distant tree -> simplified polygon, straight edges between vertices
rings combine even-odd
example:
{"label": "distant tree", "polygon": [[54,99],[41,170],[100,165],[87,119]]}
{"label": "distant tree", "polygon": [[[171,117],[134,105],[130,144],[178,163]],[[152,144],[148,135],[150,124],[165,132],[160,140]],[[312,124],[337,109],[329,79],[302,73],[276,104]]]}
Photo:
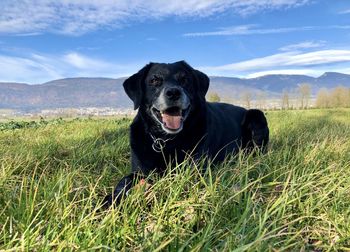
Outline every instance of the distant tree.
{"label": "distant tree", "polygon": [[311,96],[311,85],[307,83],[301,83],[298,88],[300,101],[300,105],[302,109],[307,108],[308,108],[310,96]]}
{"label": "distant tree", "polygon": [[290,99],[289,95],[288,90],[284,89],[286,90],[283,90],[282,97],[282,103],[281,105],[282,109],[289,109],[290,107]]}
{"label": "distant tree", "polygon": [[296,88],[289,91],[289,105],[291,109],[296,109],[300,107],[299,100],[299,92],[298,88]]}
{"label": "distant tree", "polygon": [[248,90],[243,92],[241,98],[242,96],[242,100],[245,107],[246,105],[246,108],[249,108],[247,109],[251,108],[251,104],[252,96],[251,92],[249,92]]}
{"label": "distant tree", "polygon": [[319,108],[326,108],[330,107],[330,91],[324,88],[321,88],[318,92],[316,98],[315,106]]}
{"label": "distant tree", "polygon": [[240,99],[238,99],[235,97],[225,97],[225,99],[223,100],[219,100],[224,102],[226,103],[233,104],[234,104]]}
{"label": "distant tree", "polygon": [[266,92],[262,91],[257,91],[256,96],[257,103],[257,107],[261,109],[264,109],[266,105]]}
{"label": "distant tree", "polygon": [[209,92],[207,98],[209,102],[220,102],[221,99],[219,95],[217,94],[219,93],[213,92]]}
{"label": "distant tree", "polygon": [[343,86],[338,86],[332,90],[330,97],[330,102],[332,107],[347,107],[349,103],[349,89]]}

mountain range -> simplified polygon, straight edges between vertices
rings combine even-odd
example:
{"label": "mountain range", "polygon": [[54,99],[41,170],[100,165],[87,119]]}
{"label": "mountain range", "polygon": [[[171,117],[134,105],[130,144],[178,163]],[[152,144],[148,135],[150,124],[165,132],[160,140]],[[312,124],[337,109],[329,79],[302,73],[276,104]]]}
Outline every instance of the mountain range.
{"label": "mountain range", "polygon": [[[5,109],[15,109],[27,111],[33,110],[63,108],[98,107],[131,108],[132,103],[124,92],[122,84],[125,78],[112,79],[110,78],[68,78],[51,81],[46,83],[33,85],[22,83],[12,83],[0,82],[0,108]],[[216,76],[210,77],[210,91],[218,93],[223,100],[238,99],[243,92],[248,92],[254,95],[263,92],[266,97],[274,98],[280,97],[283,90],[287,90],[291,92],[297,89],[299,84],[304,83],[310,84],[314,96],[320,88],[326,88],[330,89],[340,85],[350,87],[350,75],[333,72],[327,72],[318,77],[312,77],[304,75],[266,75],[261,77],[253,78],[217,77]]]}

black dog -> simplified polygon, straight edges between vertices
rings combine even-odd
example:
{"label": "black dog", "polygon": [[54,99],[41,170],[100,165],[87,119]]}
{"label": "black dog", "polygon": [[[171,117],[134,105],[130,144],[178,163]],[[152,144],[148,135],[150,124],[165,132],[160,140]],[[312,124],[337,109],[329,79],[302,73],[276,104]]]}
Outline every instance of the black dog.
{"label": "black dog", "polygon": [[184,160],[189,153],[196,159],[203,157],[209,158],[214,162],[221,162],[227,154],[237,153],[241,148],[249,150],[256,146],[263,149],[267,145],[269,138],[269,132],[265,115],[259,110],[248,110],[244,108],[222,103],[207,103],[205,98],[209,85],[209,78],[203,73],[194,69],[185,62],[181,61],[171,64],[150,63],[137,73],[128,78],[123,85],[127,94],[134,103],[134,109],[139,109],[137,114],[130,128],[130,134],[132,173],[121,180],[116,187],[113,194],[105,197],[105,203],[109,205],[114,201],[118,204],[125,193],[132,187],[139,176],[146,176],[152,171],[163,174],[169,161],[176,159],[179,163]]}

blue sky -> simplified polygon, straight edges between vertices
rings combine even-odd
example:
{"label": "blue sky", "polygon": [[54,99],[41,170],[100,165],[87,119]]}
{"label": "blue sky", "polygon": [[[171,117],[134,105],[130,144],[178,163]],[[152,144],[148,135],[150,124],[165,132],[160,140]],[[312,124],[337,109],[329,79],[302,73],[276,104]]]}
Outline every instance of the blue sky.
{"label": "blue sky", "polygon": [[36,83],[67,77],[118,77],[127,76],[135,72],[148,62],[171,62],[184,59],[190,64],[210,75],[249,77],[255,77],[267,74],[303,74],[318,76],[327,71],[336,71],[350,74],[350,0],[344,0],[223,0],[152,1],[130,0],[77,0],[73,1],[63,0],[0,0],[0,81]]}

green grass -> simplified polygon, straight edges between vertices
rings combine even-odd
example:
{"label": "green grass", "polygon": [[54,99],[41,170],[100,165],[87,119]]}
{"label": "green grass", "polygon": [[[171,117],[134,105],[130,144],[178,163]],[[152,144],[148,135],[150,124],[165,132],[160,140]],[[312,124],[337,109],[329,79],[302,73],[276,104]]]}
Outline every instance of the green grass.
{"label": "green grass", "polygon": [[235,158],[231,158],[218,167],[211,166],[204,176],[197,171],[201,169],[189,160],[175,167],[164,177],[160,179],[147,190],[143,187],[135,188],[120,208],[98,211],[101,200],[130,168],[130,154],[128,142],[128,127],[131,119],[95,119],[59,120],[31,123],[16,127],[8,123],[0,124],[0,250],[9,251],[109,250],[145,251],[284,251],[319,251],[350,250],[350,109],[333,110],[275,111],[267,113],[271,131],[271,141],[268,153],[264,155],[239,155]]}

